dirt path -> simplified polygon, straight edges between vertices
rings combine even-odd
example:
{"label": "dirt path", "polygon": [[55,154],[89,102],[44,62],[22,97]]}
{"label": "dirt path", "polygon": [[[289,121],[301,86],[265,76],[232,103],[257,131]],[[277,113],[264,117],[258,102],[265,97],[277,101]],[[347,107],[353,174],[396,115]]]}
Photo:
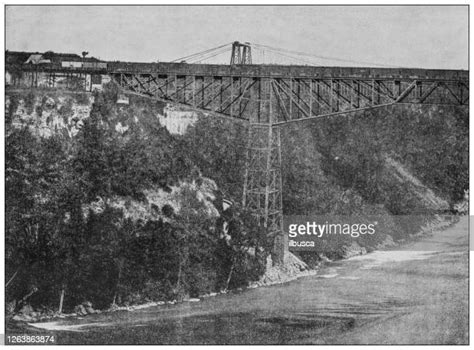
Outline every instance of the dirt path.
{"label": "dirt path", "polygon": [[31,324],[37,332],[57,335],[59,343],[105,344],[129,344],[133,343],[150,344],[468,344],[468,219],[464,218],[456,225],[396,250],[382,251],[329,264],[317,275],[302,278],[286,284],[260,288],[236,294],[222,295],[197,302],[162,306],[128,312],[109,313],[40,324]]}

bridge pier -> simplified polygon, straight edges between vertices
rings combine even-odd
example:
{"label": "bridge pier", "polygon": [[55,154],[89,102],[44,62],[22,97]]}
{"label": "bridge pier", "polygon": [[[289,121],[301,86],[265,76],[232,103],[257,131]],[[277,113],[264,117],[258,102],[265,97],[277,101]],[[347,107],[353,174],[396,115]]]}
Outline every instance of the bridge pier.
{"label": "bridge pier", "polygon": [[257,107],[253,112],[250,119],[247,154],[246,176],[244,186],[243,205],[253,213],[259,225],[265,228],[267,238],[273,245],[271,254],[273,263],[278,264],[283,263],[287,248],[284,241],[283,230],[282,191],[281,162],[281,148],[280,127],[273,125],[276,120],[270,80],[262,79],[258,90]]}

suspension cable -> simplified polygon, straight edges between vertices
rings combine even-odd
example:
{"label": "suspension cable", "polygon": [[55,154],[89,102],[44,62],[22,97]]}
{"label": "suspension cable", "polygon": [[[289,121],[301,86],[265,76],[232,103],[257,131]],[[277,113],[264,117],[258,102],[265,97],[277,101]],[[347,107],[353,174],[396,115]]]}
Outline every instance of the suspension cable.
{"label": "suspension cable", "polygon": [[204,55],[211,52],[215,50],[217,50],[230,45],[231,43],[227,43],[213,48],[196,53],[179,58],[176,59],[170,62],[176,62],[184,60],[192,59],[196,58],[193,56],[197,56]]}
{"label": "suspension cable", "polygon": [[252,45],[259,47],[268,49],[279,52],[284,52],[313,58],[325,60],[331,60],[350,63],[365,64],[384,67],[393,67],[391,66],[379,63],[364,61],[346,59],[335,57],[325,56],[310,54],[298,51],[283,49],[270,46],[261,44],[252,43]]}
{"label": "suspension cable", "polygon": [[206,50],[196,53],[186,56],[174,60],[170,62],[172,62],[189,59],[194,59],[194,58],[199,56],[204,55],[211,52],[215,50],[217,50],[227,45],[226,43],[226,45],[222,45],[217,47]]}
{"label": "suspension cable", "polygon": [[[290,59],[298,61],[304,63],[313,65],[317,64],[313,61],[310,61],[305,59],[292,56],[285,54],[282,53],[272,49],[266,49],[270,52],[274,53],[283,57],[290,58]],[[264,51],[262,50],[262,52],[266,52]]]}
{"label": "suspension cable", "polygon": [[[319,65],[319,60],[329,60],[342,62],[384,67],[395,67],[379,63],[364,61],[347,59],[335,57],[317,55],[293,50],[284,49],[262,44],[253,43],[249,43],[251,47],[262,52],[264,57],[266,51],[276,54],[282,57],[312,65]],[[170,62],[179,62],[185,60],[195,63],[198,63],[222,54],[230,49],[231,42],[222,45],[176,59]],[[304,57],[309,58],[309,59],[302,58]]]}
{"label": "suspension cable", "polygon": [[230,50],[226,48],[226,49],[215,52],[212,55],[205,57],[200,58],[196,61],[191,62],[193,63],[199,63],[205,60],[207,60],[216,56],[226,53],[230,53]]}

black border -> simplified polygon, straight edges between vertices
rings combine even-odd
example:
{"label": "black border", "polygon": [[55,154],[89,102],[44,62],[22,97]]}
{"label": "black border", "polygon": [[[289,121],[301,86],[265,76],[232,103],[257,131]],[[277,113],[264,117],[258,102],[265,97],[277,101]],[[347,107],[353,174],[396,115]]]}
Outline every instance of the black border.
{"label": "black border", "polygon": [[[4,4],[4,52],[7,50],[6,45],[6,27],[7,7],[68,7],[72,6],[77,7],[467,7],[468,13],[468,66],[467,71],[470,71],[470,4],[240,4],[230,3],[228,4]],[[467,346],[469,346],[471,338],[470,317],[470,262],[471,240],[471,219],[468,212],[468,247],[469,251],[468,262],[468,331],[469,329]],[[152,345],[146,344],[127,344],[54,344],[65,346],[167,346],[210,346],[209,344],[156,344]],[[425,346],[441,346],[450,344],[324,344],[324,346]],[[291,344],[274,344],[270,345],[254,344],[234,344],[230,345],[224,344],[213,344],[213,346],[296,346]],[[4,330],[5,344],[7,335],[7,326],[5,321]],[[469,145],[471,145],[471,137],[469,128],[468,133]],[[470,173],[471,160],[468,156],[468,167]],[[5,61],[3,68],[5,77],[6,70]],[[468,111],[470,117],[470,101],[469,99]],[[6,151],[4,147],[3,154],[5,160]],[[466,344],[460,344],[456,346],[466,346]],[[4,234],[4,248],[6,242]],[[7,93],[4,90],[4,99]],[[308,343],[306,346],[315,346]],[[467,209],[470,210],[470,202]],[[4,228],[5,226],[5,215],[4,217]],[[8,346],[13,346],[13,344],[8,344]],[[471,191],[471,182],[469,186]],[[5,317],[5,314],[0,316]]]}

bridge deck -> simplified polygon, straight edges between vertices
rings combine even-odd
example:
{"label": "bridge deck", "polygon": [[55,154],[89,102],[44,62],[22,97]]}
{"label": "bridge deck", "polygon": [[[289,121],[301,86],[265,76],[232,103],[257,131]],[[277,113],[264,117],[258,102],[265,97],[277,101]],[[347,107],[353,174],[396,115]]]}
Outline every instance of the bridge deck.
{"label": "bridge deck", "polygon": [[201,64],[167,63],[107,62],[107,69],[68,68],[53,64],[37,65],[21,65],[20,69],[28,71],[63,72],[97,74],[119,73],[160,74],[186,75],[191,76],[220,76],[227,77],[234,76],[238,77],[275,78],[319,78],[346,79],[350,78],[363,79],[391,80],[396,79],[412,79],[430,81],[467,81],[469,77],[469,71],[463,70],[451,70],[404,68],[382,68],[360,67],[327,67],[305,66],[263,65],[219,65]]}
{"label": "bridge deck", "polygon": [[88,68],[63,67],[59,64],[20,65],[12,68],[33,72],[42,72],[65,75],[70,74],[107,74],[125,90],[188,106],[204,112],[211,112],[259,123],[270,123],[269,114],[274,115],[273,124],[356,111],[379,106],[401,103],[469,105],[469,72],[464,70],[448,70],[388,68],[292,66],[274,65],[219,65],[176,63],[151,63],[119,62],[107,62],[106,67]]}
{"label": "bridge deck", "polygon": [[173,63],[135,63],[113,62],[108,64],[108,70],[112,72],[121,73],[153,73],[206,76],[231,76],[285,78],[341,78],[345,79],[353,77],[353,78],[396,79],[445,80],[451,81],[456,80],[467,80],[469,77],[468,71],[462,70],[438,70],[395,68],[343,67],[288,66],[278,65],[216,65]]}

